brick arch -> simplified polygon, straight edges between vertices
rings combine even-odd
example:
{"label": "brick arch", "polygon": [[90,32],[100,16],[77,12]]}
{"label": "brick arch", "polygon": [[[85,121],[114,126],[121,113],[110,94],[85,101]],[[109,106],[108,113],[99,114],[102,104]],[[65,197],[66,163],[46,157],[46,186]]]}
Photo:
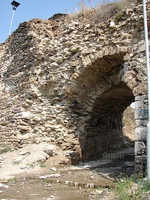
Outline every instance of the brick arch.
{"label": "brick arch", "polygon": [[[79,66],[76,67],[74,72],[71,77],[71,83],[66,89],[68,96],[72,96],[73,98],[82,99],[84,100],[87,99],[87,94],[89,95],[94,88],[96,88],[99,83],[104,80],[106,75],[107,76],[110,72],[111,74],[111,76],[109,76],[110,80],[107,80],[107,82],[112,80],[113,73],[111,73],[112,72],[116,73],[121,73],[119,72],[123,69],[124,57],[127,53],[128,49],[126,48],[122,48],[110,46],[111,47],[105,47],[102,51],[91,54],[83,57],[83,56],[79,57]],[[119,78],[119,74],[118,74],[118,78]]]}
{"label": "brick arch", "polygon": [[90,66],[90,64],[85,65],[86,62],[83,62],[84,64],[80,70],[79,76],[74,80],[70,86],[70,96],[71,94],[75,103],[76,100],[76,108],[73,108],[74,111],[80,107],[80,113],[84,113],[85,117],[81,117],[83,122],[79,129],[80,135],[79,139],[80,143],[82,157],[82,161],[86,161],[101,158],[103,153],[109,151],[115,150],[124,146],[124,142],[122,126],[122,118],[124,110],[134,101],[134,95],[131,89],[123,79],[124,73],[124,57],[126,54],[126,52],[118,52],[118,50],[116,54],[109,54],[97,59],[92,61]]}

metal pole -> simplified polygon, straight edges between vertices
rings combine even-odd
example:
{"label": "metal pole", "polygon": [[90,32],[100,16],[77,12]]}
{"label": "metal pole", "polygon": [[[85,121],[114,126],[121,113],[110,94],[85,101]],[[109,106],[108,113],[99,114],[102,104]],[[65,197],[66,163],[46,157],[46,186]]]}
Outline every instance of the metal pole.
{"label": "metal pole", "polygon": [[143,10],[144,20],[144,24],[145,40],[146,56],[147,73],[147,77],[148,93],[148,116],[147,133],[147,179],[150,180],[150,70],[149,53],[149,47],[148,32],[147,21],[146,4],[146,0],[143,0]]}
{"label": "metal pole", "polygon": [[13,11],[11,21],[9,30],[8,37],[11,33],[11,30],[14,17],[15,9],[13,9]]}

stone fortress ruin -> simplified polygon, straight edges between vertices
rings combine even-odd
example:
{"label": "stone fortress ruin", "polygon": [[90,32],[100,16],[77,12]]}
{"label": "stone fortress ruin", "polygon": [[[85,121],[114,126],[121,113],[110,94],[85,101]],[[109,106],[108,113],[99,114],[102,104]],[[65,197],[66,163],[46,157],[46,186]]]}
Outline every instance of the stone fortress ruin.
{"label": "stone fortress ruin", "polygon": [[[0,144],[2,149],[11,146],[14,148],[21,148],[24,144],[45,142],[58,145],[65,152],[69,155],[72,162],[95,160],[101,158],[104,153],[117,150],[126,146],[123,134],[123,127],[122,120],[124,110],[134,102],[135,112],[135,162],[137,171],[142,170],[146,163],[146,128],[148,116],[147,107],[147,82],[144,37],[143,12],[143,8],[141,3],[135,3],[132,8],[122,11],[106,21],[98,23],[91,22],[81,17],[74,19],[69,19],[65,15],[47,20],[36,19],[20,24],[18,28],[4,43],[0,44],[0,66],[1,70],[0,79]],[[150,5],[147,3],[148,17],[148,27],[150,27]]]}

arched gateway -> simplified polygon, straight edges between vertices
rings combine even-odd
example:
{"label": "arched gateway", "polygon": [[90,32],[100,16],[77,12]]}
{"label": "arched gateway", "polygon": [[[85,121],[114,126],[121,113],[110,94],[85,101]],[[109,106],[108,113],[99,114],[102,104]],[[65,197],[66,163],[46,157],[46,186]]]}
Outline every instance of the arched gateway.
{"label": "arched gateway", "polygon": [[[92,61],[88,58],[84,58],[81,63],[83,64],[81,68],[78,68],[78,75],[75,79],[69,86],[68,91],[68,96],[70,96],[73,101],[71,106],[72,112],[80,114],[80,119],[83,123],[80,122],[79,131],[79,138],[81,150],[82,161],[86,161],[98,159],[102,157],[103,153],[117,150],[124,146],[123,129],[123,113],[127,107],[131,105],[134,101],[135,115],[135,149],[136,171],[140,171],[145,168],[146,160],[145,161],[146,146],[145,141],[147,114],[147,95],[140,94],[141,90],[138,91],[139,84],[137,83],[136,78],[138,75],[136,69],[131,66],[132,62],[125,62],[124,60],[127,53],[117,48],[115,49],[110,48],[110,50],[104,51],[104,55],[100,54],[100,58],[98,58],[98,54],[95,55],[96,59]],[[144,90],[145,82],[142,87]],[[139,93],[137,96],[137,90]]]}

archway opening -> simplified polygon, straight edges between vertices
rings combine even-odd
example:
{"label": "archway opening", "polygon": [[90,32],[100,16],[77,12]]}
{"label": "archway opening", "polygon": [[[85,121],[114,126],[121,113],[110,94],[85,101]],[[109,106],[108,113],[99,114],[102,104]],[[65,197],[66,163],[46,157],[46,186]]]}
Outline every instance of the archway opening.
{"label": "archway opening", "polygon": [[101,158],[104,152],[111,152],[122,148],[126,146],[127,141],[123,133],[123,113],[128,106],[134,101],[134,96],[131,90],[122,82],[116,86],[114,86],[104,92],[98,97],[97,98],[94,104],[92,111],[90,115],[90,118],[86,124],[85,129],[84,137],[80,141],[82,153],[82,158],[83,162],[87,161],[94,160]]}

